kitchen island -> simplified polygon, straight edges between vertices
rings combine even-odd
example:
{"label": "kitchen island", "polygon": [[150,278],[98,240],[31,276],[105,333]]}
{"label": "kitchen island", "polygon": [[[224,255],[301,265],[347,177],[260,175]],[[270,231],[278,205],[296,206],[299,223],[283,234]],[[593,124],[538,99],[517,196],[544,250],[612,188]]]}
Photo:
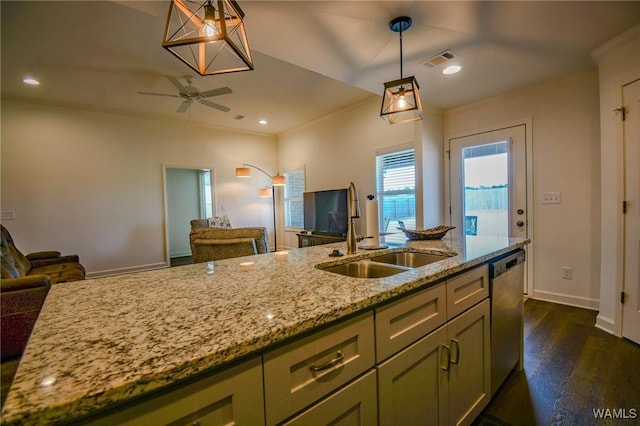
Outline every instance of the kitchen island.
{"label": "kitchen island", "polygon": [[[49,293],[22,359],[3,409],[2,424],[73,423],[148,394],[161,393],[164,389],[196,377],[223,370],[228,366],[347,319],[405,295],[427,288],[461,272],[528,244],[528,240],[516,239],[467,237],[463,240],[409,241],[406,246],[374,251],[359,250],[357,254],[338,257],[328,256],[336,249],[346,253],[346,243],[340,243],[111,277],[54,285]],[[316,265],[329,266],[398,250],[405,250],[445,254],[451,256],[443,260],[387,277],[371,279],[349,277],[319,269]]]}

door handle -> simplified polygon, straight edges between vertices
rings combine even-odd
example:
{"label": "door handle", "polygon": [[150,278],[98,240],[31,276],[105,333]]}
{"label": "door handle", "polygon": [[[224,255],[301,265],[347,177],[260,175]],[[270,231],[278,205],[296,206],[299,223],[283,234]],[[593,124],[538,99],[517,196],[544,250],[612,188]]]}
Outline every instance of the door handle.
{"label": "door handle", "polygon": [[344,360],[344,354],[340,351],[338,351],[335,358],[332,359],[320,365],[312,365],[309,367],[312,372],[316,373],[321,371],[326,370],[340,363]]}
{"label": "door handle", "polygon": [[444,366],[440,366],[443,371],[449,371],[451,366],[451,358],[450,347],[447,345],[442,344],[441,347],[443,351],[446,351],[446,365]]}
{"label": "door handle", "polygon": [[[458,364],[460,355],[460,351],[459,344],[457,340],[453,338],[450,338],[451,354],[451,363],[454,364]],[[455,353],[455,357],[453,354]],[[455,347],[455,351],[454,350]]]}

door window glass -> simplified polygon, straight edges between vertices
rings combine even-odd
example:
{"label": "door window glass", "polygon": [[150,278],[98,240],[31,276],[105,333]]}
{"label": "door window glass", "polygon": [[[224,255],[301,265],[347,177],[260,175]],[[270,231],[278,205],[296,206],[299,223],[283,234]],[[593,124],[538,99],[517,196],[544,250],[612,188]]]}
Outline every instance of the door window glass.
{"label": "door window glass", "polygon": [[508,236],[509,189],[508,168],[508,141],[500,141],[492,143],[463,148],[462,153],[463,160],[464,216],[464,234],[476,236]]}

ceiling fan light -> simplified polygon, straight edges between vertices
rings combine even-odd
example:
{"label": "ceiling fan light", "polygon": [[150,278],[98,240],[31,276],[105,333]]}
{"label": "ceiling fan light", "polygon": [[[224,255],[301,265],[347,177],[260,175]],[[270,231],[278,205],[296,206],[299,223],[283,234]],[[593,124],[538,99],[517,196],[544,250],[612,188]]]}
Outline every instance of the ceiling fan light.
{"label": "ceiling fan light", "polygon": [[245,14],[235,0],[207,0],[203,2],[197,2],[182,0],[171,0],[162,46],[202,76],[251,70],[254,68],[243,19]]}

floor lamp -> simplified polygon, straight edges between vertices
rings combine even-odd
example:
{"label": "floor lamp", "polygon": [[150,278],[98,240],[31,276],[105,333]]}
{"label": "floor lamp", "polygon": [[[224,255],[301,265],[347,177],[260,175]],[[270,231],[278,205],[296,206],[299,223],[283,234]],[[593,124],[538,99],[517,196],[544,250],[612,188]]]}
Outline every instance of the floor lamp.
{"label": "floor lamp", "polygon": [[271,179],[272,185],[270,188],[269,186],[259,189],[259,197],[271,197],[272,199],[274,234],[274,250],[277,251],[277,229],[275,197],[275,187],[285,185],[285,177],[279,174],[271,175],[262,169],[254,165],[245,163],[240,167],[236,167],[236,177],[251,177],[251,172],[250,168],[253,168],[261,172]]}

